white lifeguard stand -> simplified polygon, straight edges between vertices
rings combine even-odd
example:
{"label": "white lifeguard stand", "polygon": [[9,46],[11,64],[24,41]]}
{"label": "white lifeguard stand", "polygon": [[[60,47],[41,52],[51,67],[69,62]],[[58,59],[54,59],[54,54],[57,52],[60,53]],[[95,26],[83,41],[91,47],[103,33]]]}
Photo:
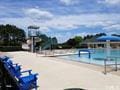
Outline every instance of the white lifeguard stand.
{"label": "white lifeguard stand", "polygon": [[38,26],[30,25],[32,26],[28,26],[28,36],[30,39],[30,50],[33,54],[35,51],[35,38],[38,36],[36,34],[39,29],[39,27]]}

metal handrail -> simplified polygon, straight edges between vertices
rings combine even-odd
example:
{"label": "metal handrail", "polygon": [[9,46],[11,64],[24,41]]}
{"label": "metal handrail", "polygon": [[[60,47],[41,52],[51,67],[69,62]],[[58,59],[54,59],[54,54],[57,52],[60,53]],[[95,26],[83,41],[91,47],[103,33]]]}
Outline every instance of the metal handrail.
{"label": "metal handrail", "polygon": [[[107,59],[104,60],[104,73],[107,74],[107,66],[111,66],[115,65],[115,71],[118,71],[118,65],[120,65],[118,62],[118,58],[120,58],[119,56],[108,56]],[[114,61],[114,64],[107,64],[108,61],[112,61],[109,59],[114,59],[115,63]]]}

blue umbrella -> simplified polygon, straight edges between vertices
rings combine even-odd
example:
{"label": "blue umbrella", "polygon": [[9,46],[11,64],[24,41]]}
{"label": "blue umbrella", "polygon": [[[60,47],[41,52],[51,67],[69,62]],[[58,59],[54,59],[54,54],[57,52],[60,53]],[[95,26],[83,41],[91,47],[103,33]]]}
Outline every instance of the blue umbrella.
{"label": "blue umbrella", "polygon": [[113,41],[120,41],[120,37],[116,36],[102,36],[96,39],[99,41],[108,41],[106,40]]}

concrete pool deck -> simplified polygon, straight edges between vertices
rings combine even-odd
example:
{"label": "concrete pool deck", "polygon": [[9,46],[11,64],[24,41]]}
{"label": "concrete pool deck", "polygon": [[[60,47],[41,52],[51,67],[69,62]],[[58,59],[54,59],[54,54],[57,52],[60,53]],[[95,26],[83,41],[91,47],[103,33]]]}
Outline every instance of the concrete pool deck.
{"label": "concrete pool deck", "polygon": [[22,65],[22,69],[24,70],[28,69],[32,69],[34,73],[39,73],[38,79],[38,83],[39,87],[38,90],[63,90],[67,88],[81,88],[89,90],[120,90],[120,76],[109,73],[106,75],[105,75],[98,69],[101,69],[101,67],[99,68],[95,68],[98,66],[93,66],[92,69],[90,65],[76,62],[67,61],[62,59],[51,57],[42,57],[42,56],[27,52],[22,51],[20,52],[8,52],[7,54],[12,57],[12,59],[13,61]]}

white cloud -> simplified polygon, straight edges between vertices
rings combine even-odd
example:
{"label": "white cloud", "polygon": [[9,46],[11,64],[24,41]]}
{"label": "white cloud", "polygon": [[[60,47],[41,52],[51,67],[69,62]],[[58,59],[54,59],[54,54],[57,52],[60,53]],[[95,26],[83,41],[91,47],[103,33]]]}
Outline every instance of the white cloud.
{"label": "white cloud", "polygon": [[79,33],[75,34],[77,33],[67,32],[65,33],[56,33],[51,36],[56,37],[57,37],[58,41],[62,43],[66,41],[71,38],[74,38],[76,36],[82,36],[83,37],[89,34],[90,35],[95,35],[96,33],[83,32]]}
{"label": "white cloud", "polygon": [[50,30],[49,28],[44,26],[40,26],[40,29],[39,30],[44,33],[47,32],[51,31]]}
{"label": "white cloud", "polygon": [[99,0],[98,3],[103,3],[109,5],[119,5],[120,4],[120,0]]}
{"label": "white cloud", "polygon": [[94,27],[98,26],[107,27],[115,24],[120,23],[120,15],[118,14],[82,14],[78,15],[72,15],[56,16],[49,20],[45,20],[42,22],[38,19],[34,19],[29,17],[15,18],[6,18],[0,19],[2,22],[3,23],[17,24],[15,25],[19,26],[23,26],[21,27],[25,26],[24,27],[28,26],[32,24],[33,25],[37,25],[45,29],[45,30],[53,28],[57,30],[71,30],[79,28],[81,26],[90,27]]}
{"label": "white cloud", "polygon": [[113,24],[115,25],[111,25],[104,28],[105,30],[110,31],[114,31],[112,30],[116,31],[119,31],[120,33],[120,24]]}
{"label": "white cloud", "polygon": [[48,11],[39,9],[40,8],[32,8],[24,10],[25,14],[30,17],[34,19],[44,20],[47,19],[51,19],[53,16],[53,14]]}
{"label": "white cloud", "polygon": [[81,0],[60,0],[63,4],[67,5],[71,5],[76,4]]}
{"label": "white cloud", "polygon": [[105,0],[106,3],[111,4],[120,4],[120,0]]}
{"label": "white cloud", "polygon": [[74,34],[70,32],[65,32],[67,33],[56,33],[51,36],[56,37],[57,37],[58,41],[62,43],[75,36]]}
{"label": "white cloud", "polygon": [[0,18],[1,22],[2,20],[1,24],[12,24],[22,28],[25,28],[26,26],[26,29],[29,25],[34,24],[36,23],[31,19],[26,17],[24,18]]}
{"label": "white cloud", "polygon": [[[46,21],[44,24],[44,26],[47,26],[48,27],[57,29],[62,30],[70,30],[79,28],[81,26],[89,27],[93,27],[100,26],[105,27],[119,22],[120,16],[119,14],[108,14],[110,15],[106,14],[82,14],[78,15],[74,15],[62,16],[57,16],[55,17],[51,20]],[[41,25],[43,25],[42,23]]]}
{"label": "white cloud", "polygon": [[87,35],[95,35],[96,33],[84,32],[80,32],[82,33],[77,33],[76,36],[82,36],[83,37]]}
{"label": "white cloud", "polygon": [[[1,18],[0,20],[2,23],[3,24],[13,24],[17,26],[22,27],[26,30],[27,30],[27,27],[32,24],[32,25],[36,25],[40,27],[40,29],[43,33],[45,32],[49,32],[50,30],[61,30],[65,31],[65,30],[69,31],[72,30],[77,29],[82,26],[86,27],[90,27],[91,29],[91,27],[95,28],[95,27],[99,26],[103,27],[104,31],[109,33],[114,31],[115,32],[120,32],[120,15],[118,14],[81,14],[77,15],[65,15],[59,16],[55,15],[50,19],[44,20],[44,18],[42,23],[39,19],[32,18],[28,16],[27,16],[23,18],[24,17],[14,18]],[[56,37],[58,37],[60,42],[64,41],[68,39],[73,36],[76,36],[72,33],[67,33],[63,34],[55,34]],[[80,31],[82,32],[77,35],[81,35],[83,36],[87,34],[91,34],[90,32],[82,31]],[[51,31],[53,32],[55,31]]]}

